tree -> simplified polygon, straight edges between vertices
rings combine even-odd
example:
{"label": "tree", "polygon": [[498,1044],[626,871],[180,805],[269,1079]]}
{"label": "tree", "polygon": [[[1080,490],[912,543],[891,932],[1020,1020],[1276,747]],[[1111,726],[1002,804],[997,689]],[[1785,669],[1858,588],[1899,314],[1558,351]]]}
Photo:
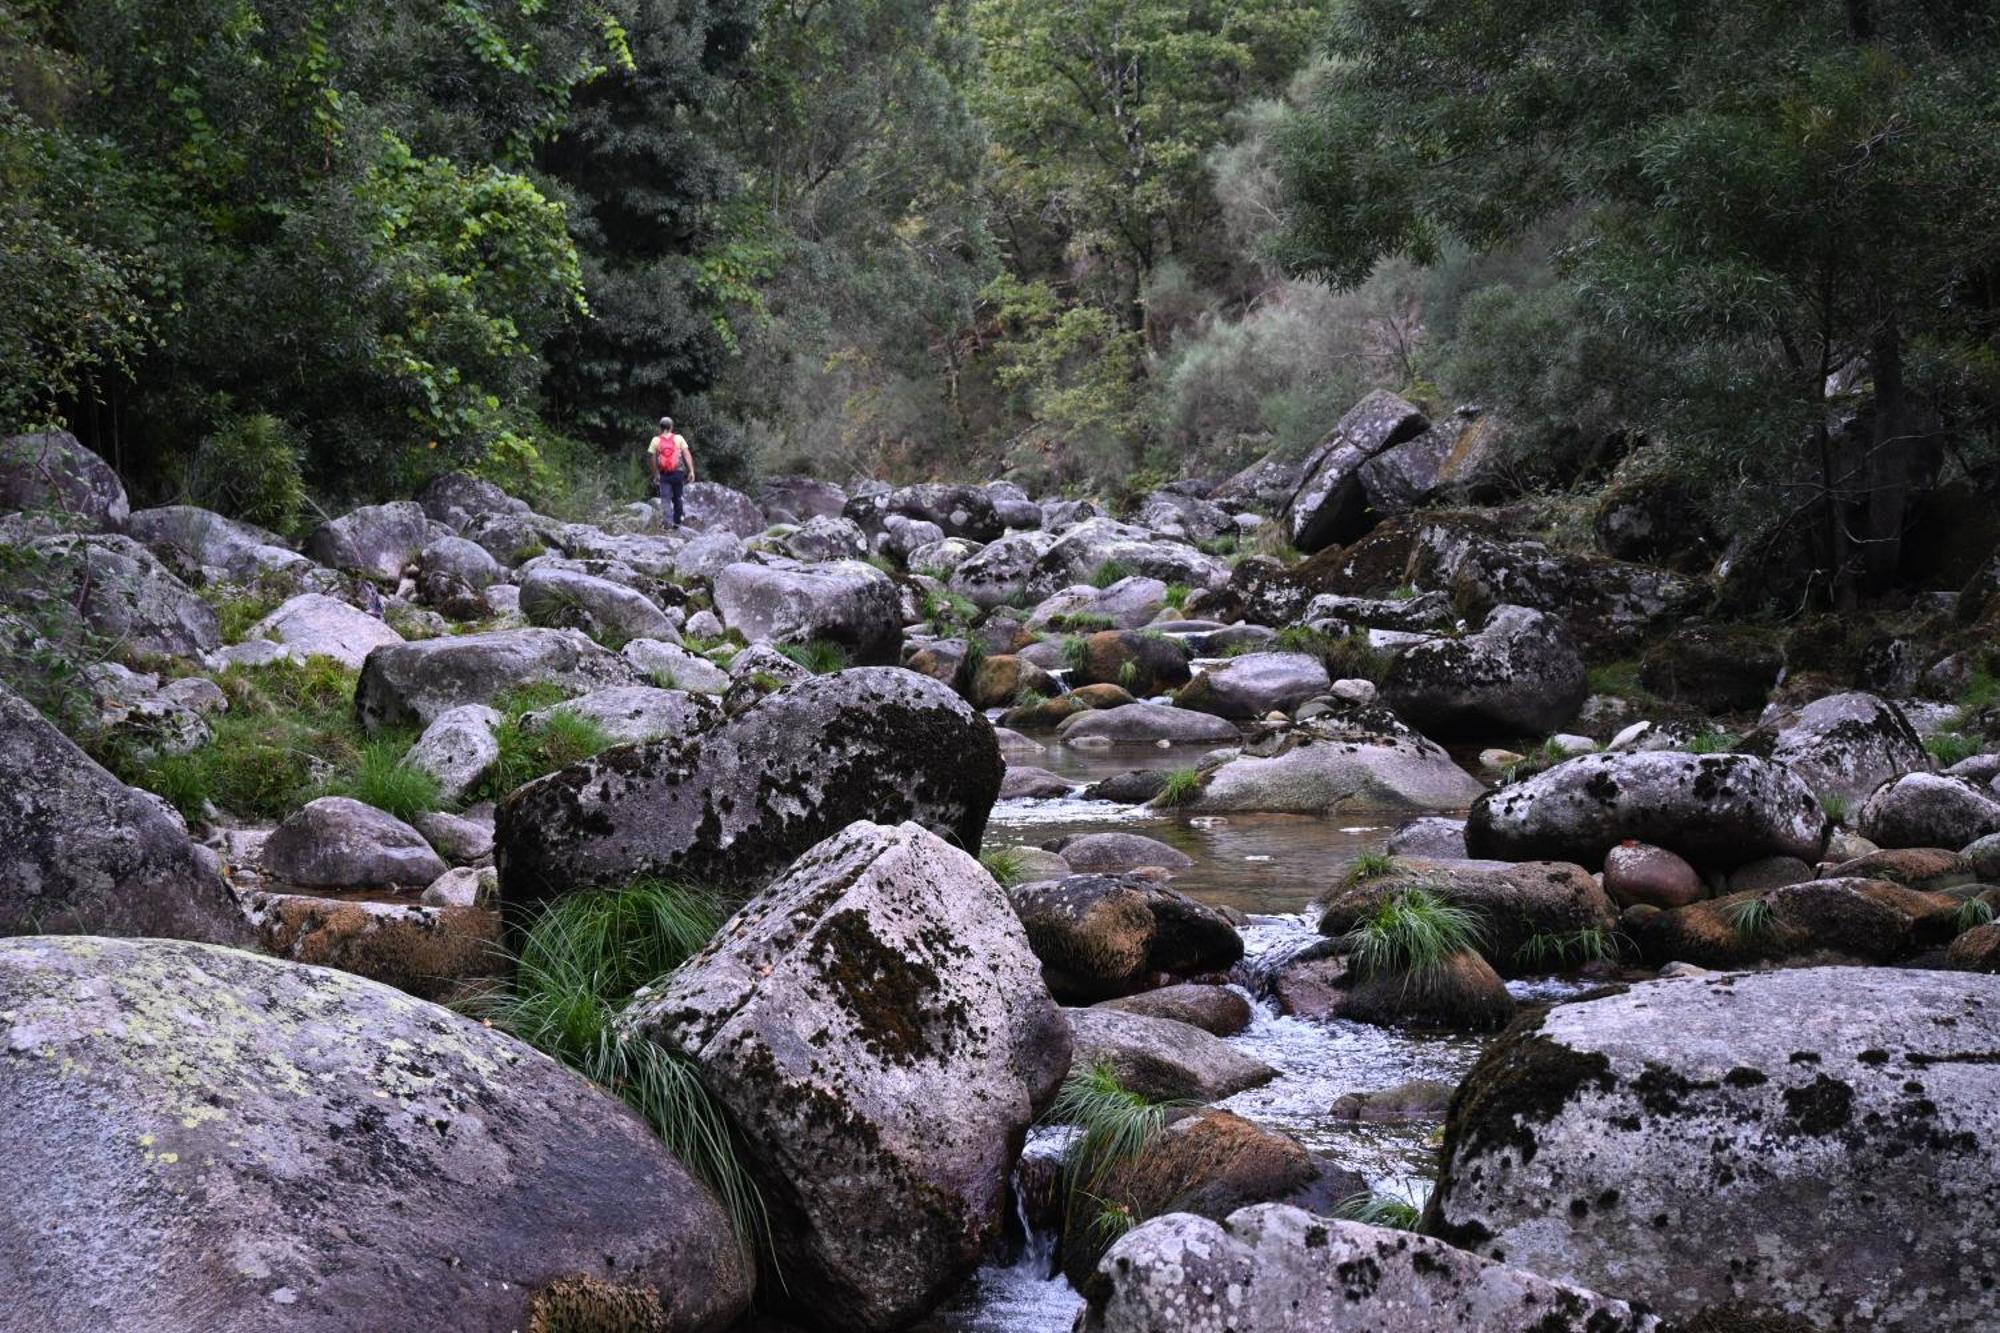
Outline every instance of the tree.
{"label": "tree", "polygon": [[1977,0],[1590,0],[1575,4],[1345,0],[1333,33],[1334,67],[1318,101],[1286,134],[1289,227],[1283,253],[1295,269],[1351,286],[1387,254],[1430,259],[1449,236],[1483,248],[1510,239],[1563,208],[1584,210],[1565,268],[1586,315],[1645,353],[1660,373],[1636,424],[1783,507],[1783,522],[1810,522],[1823,596],[1842,606],[1892,578],[1912,494],[1936,472],[1940,423],[1991,429],[1999,236],[1989,224],[2000,204],[2000,140],[1991,132],[2000,59],[2000,14]]}

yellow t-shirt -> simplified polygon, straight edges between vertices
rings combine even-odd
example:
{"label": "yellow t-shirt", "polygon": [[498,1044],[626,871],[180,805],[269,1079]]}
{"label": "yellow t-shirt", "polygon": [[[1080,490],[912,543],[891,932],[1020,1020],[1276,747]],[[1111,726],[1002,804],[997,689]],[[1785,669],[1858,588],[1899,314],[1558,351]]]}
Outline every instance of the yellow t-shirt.
{"label": "yellow t-shirt", "polygon": [[649,450],[662,472],[686,471],[690,452],[685,440],[676,433],[658,435],[652,440]]}

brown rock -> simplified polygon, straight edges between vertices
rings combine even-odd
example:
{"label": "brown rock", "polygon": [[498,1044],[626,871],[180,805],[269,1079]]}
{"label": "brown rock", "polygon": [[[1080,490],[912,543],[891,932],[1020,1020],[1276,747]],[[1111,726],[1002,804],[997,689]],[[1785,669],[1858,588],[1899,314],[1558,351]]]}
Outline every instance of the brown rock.
{"label": "brown rock", "polygon": [[1681,907],[1706,897],[1706,889],[1699,874],[1689,862],[1674,852],[1648,844],[1628,840],[1606,852],[1604,871],[1604,890],[1620,908],[1643,903],[1666,909]]}
{"label": "brown rock", "polygon": [[1097,1006],[1176,1020],[1202,1029],[1220,1037],[1232,1036],[1246,1029],[1252,1021],[1252,1005],[1239,991],[1227,986],[1192,983],[1179,983],[1150,991],[1104,1001]]}

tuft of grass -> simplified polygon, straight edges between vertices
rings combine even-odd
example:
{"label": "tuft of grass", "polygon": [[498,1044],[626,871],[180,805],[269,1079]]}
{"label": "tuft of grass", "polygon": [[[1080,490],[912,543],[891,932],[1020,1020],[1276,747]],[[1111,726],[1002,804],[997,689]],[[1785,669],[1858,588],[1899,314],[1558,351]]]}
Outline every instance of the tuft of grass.
{"label": "tuft of grass", "polygon": [[1991,707],[2000,700],[2000,678],[1984,666],[1974,671],[1966,688],[1959,699],[1962,717],[1968,717]]}
{"label": "tuft of grass", "polygon": [[1699,755],[1718,754],[1731,752],[1741,739],[1732,733],[1716,729],[1710,729],[1702,732],[1690,742],[1689,752]]}
{"label": "tuft of grass", "polygon": [[358,764],[352,772],[327,784],[327,793],[348,796],[406,821],[440,808],[443,804],[439,781],[429,773],[406,765],[403,760],[409,746],[401,739],[380,739],[364,745]]}
{"label": "tuft of grass", "polygon": [[1992,903],[1983,898],[1973,897],[1960,903],[1954,915],[1955,935],[1995,921],[1996,912]]}
{"label": "tuft of grass", "polygon": [[1061,647],[1065,663],[1074,677],[1080,680],[1088,671],[1090,664],[1090,652],[1087,640],[1076,635],[1063,639]]}
{"label": "tuft of grass", "polygon": [[972,625],[978,618],[979,610],[976,604],[959,594],[945,590],[926,594],[923,606],[924,615],[933,633],[941,637],[952,635]]}
{"label": "tuft of grass", "polygon": [[1484,933],[1477,913],[1422,887],[1411,887],[1395,893],[1341,938],[1353,966],[1364,976],[1421,979],[1437,972],[1450,958],[1477,947]]}
{"label": "tuft of grass", "polygon": [[1605,695],[1636,702],[1646,703],[1654,701],[1651,692],[1645,688],[1641,680],[1641,666],[1636,660],[1624,660],[1590,668],[1587,673],[1588,689],[1592,695]]}
{"label": "tuft of grass", "polygon": [[1094,573],[1091,580],[1092,585],[1100,589],[1108,587],[1130,576],[1135,572],[1123,562],[1114,559],[1105,561]]}
{"label": "tuft of grass", "polygon": [[1365,630],[1352,631],[1344,635],[1330,635],[1301,626],[1282,629],[1266,648],[1246,651],[1283,651],[1307,653],[1319,657],[1332,679],[1364,678],[1380,684],[1386,677],[1390,663],[1389,656],[1374,648]]}
{"label": "tuft of grass", "polygon": [[1850,802],[1844,794],[1837,792],[1827,792],[1820,795],[1819,802],[1824,814],[1836,823],[1845,823],[1850,812]]}
{"label": "tuft of grass", "polygon": [[1763,897],[1750,897],[1732,905],[1726,910],[1730,926],[1741,942],[1752,943],[1762,939],[1771,931],[1774,923],[1774,913],[1771,904]]}
{"label": "tuft of grass", "polygon": [[1141,681],[1141,673],[1137,660],[1128,660],[1120,664],[1118,672],[1118,684],[1129,692],[1136,695]]}
{"label": "tuft of grass", "polygon": [[286,599],[277,593],[254,588],[246,589],[215,588],[202,590],[202,595],[216,612],[223,641],[228,644],[240,644],[249,630],[279,607]]}
{"label": "tuft of grass", "polygon": [[1366,1191],[1345,1197],[1336,1204],[1331,1215],[1338,1219],[1405,1231],[1416,1231],[1420,1218],[1420,1210],[1407,1200],[1386,1194]]}
{"label": "tuft of grass", "polygon": [[1030,686],[1023,685],[1017,692],[1015,702],[1016,706],[1025,708],[1038,706],[1047,702],[1049,696]]}
{"label": "tuft of grass", "polygon": [[1044,1118],[1050,1122],[1073,1125],[1079,1132],[1065,1153],[1061,1175],[1063,1208],[1062,1244],[1079,1248],[1090,1268],[1121,1232],[1142,1221],[1129,1206],[1105,1201],[1107,1182],[1116,1170],[1139,1159],[1156,1143],[1171,1114],[1194,1105],[1186,1102],[1156,1101],[1126,1089],[1108,1064],[1099,1060],[1084,1068],[1073,1068]]}
{"label": "tuft of grass", "polygon": [[1048,626],[1051,630],[1081,634],[1104,631],[1116,628],[1116,623],[1110,615],[1094,612],[1078,612],[1057,615],[1050,618]]}
{"label": "tuft of grass", "polygon": [[779,652],[816,675],[832,674],[847,669],[850,661],[847,651],[837,643],[815,639],[803,644],[788,644],[779,646]]}
{"label": "tuft of grass", "polygon": [[1012,887],[1023,882],[1026,875],[1026,857],[1019,847],[992,847],[981,852],[979,859],[981,864],[1003,888]]}
{"label": "tuft of grass", "polygon": [[786,682],[775,674],[765,671],[751,672],[748,678],[749,683],[762,694],[774,693],[785,688]]}
{"label": "tuft of grass", "polygon": [[1202,780],[1200,772],[1193,768],[1180,768],[1167,773],[1163,787],[1155,799],[1157,805],[1170,808],[1185,805],[1194,800],[1201,790]]}
{"label": "tuft of grass", "polygon": [[481,1016],[619,1096],[641,1114],[685,1166],[713,1189],[728,1211],[745,1254],[769,1249],[769,1223],[764,1201],[745,1164],[728,1116],[700,1084],[693,1062],[616,1027],[616,1020],[638,989],[670,974],[705,944],[720,925],[723,910],[712,894],[660,881],[640,881],[614,892],[570,895],[553,901],[527,927],[514,961],[512,987],[484,997],[473,1008]]}
{"label": "tuft of grass", "polygon": [[1624,940],[1619,934],[1596,927],[1587,927],[1569,932],[1537,932],[1524,941],[1515,952],[1515,965],[1525,970],[1550,971],[1596,963],[1616,963],[1624,954]]}
{"label": "tuft of grass", "polygon": [[515,549],[512,554],[510,564],[516,566],[526,563],[548,553],[544,545],[537,543],[529,543]]}
{"label": "tuft of grass", "polygon": [[1369,851],[1359,854],[1351,864],[1345,877],[1345,884],[1350,886],[1395,873],[1399,868],[1396,859],[1386,852]]}
{"label": "tuft of grass", "polygon": [[1925,749],[1939,766],[1947,768],[1979,753],[1980,749],[1978,742],[1957,731],[1934,734],[1925,740]]}
{"label": "tuft of grass", "polygon": [[1168,585],[1165,594],[1165,604],[1176,611],[1182,610],[1192,594],[1192,590],[1188,585],[1176,583]]}
{"label": "tuft of grass", "polygon": [[477,788],[477,795],[497,800],[529,782],[591,757],[614,744],[612,737],[594,720],[563,711],[547,713],[537,728],[527,729],[519,712],[506,718],[494,733],[501,754]]}

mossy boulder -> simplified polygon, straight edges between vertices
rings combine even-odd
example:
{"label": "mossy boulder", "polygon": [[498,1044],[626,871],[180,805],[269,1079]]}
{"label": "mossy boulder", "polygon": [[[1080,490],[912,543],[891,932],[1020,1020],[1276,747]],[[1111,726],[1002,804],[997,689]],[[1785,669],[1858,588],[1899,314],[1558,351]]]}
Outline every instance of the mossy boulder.
{"label": "mossy boulder", "polygon": [[620,1101],[504,1033],[384,986],[339,972],[183,941],[38,937],[0,940],[0,1144],[14,1160],[50,1168],[25,1173],[9,1191],[0,1257],[10,1327],[258,1333],[270,1329],[527,1329],[555,1286],[584,1283],[653,1311],[648,1328],[713,1333],[743,1314],[750,1290],[740,1251],[723,1208]]}
{"label": "mossy boulder", "polygon": [[1784,668],[1783,648],[1771,635],[1748,629],[1696,626],[1683,628],[1649,648],[1641,659],[1640,681],[1655,696],[1707,713],[1754,711],[1762,706]]}
{"label": "mossy boulder", "polygon": [[564,893],[654,875],[746,890],[767,881],[802,853],[857,820],[914,821],[976,852],[1004,770],[992,727],[945,685],[901,668],[860,668],[804,679],[748,705],[742,712],[703,731],[609,750],[523,787],[502,800],[496,818],[496,852],[503,902],[511,912]]}
{"label": "mossy boulder", "polygon": [[1467,1076],[1449,1108],[1439,1183],[1424,1217],[1424,1232],[1558,1280],[1619,1292],[1688,1328],[1906,1328],[1968,1333],[2000,1323],[2000,1258],[1989,1241],[2000,1227],[2000,1193],[1992,1188],[1992,1142],[2000,1127],[2000,1010],[1987,977],[1899,969],[1820,967],[1663,980],[1553,1008],[1514,1027]]}
{"label": "mossy boulder", "polygon": [[1634,921],[1630,934],[1648,963],[1684,962],[1712,969],[1804,960],[1889,963],[1944,944],[1953,936],[1958,905],[1954,899],[1879,879],[1844,877],[1819,879],[1758,892],[1747,891],[1644,916]]}
{"label": "mossy boulder", "polygon": [[1413,645],[1395,658],[1382,685],[1383,698],[1401,715],[1426,735],[1443,739],[1538,736],[1555,731],[1576,716],[1588,694],[1586,667],[1575,639],[1560,619],[1520,606],[1498,606],[1487,614],[1479,632],[1460,638],[1437,638]]}
{"label": "mossy boulder", "polygon": [[1316,950],[1289,963],[1272,978],[1271,987],[1282,1014],[1321,1021],[1344,1019],[1379,1026],[1454,1031],[1493,1031],[1505,1027],[1515,1014],[1514,1002],[1501,977],[1481,955],[1469,950],[1453,954],[1430,966],[1407,973],[1368,974],[1355,968],[1350,959]]}
{"label": "mossy boulder", "polygon": [[1531,969],[1532,957],[1522,957],[1522,949],[1533,937],[1568,938],[1585,931],[1609,932],[1615,926],[1616,912],[1594,877],[1577,864],[1553,861],[1506,863],[1494,861],[1399,859],[1394,870],[1336,890],[1324,905],[1318,926],[1322,934],[1337,937],[1349,932],[1398,896],[1419,889],[1478,914],[1480,931],[1477,949],[1503,975],[1520,975]]}
{"label": "mossy boulder", "polygon": [[811,849],[726,924],[707,948],[640,998],[623,1020],[629,1030],[693,1060],[701,1080],[743,1132],[744,1151],[765,1199],[785,1276],[782,1299],[825,1329],[860,1330],[900,1327],[928,1310],[972,1271],[1002,1224],[1009,1174],[1029,1126],[1070,1066],[1070,1039],[1024,936],[997,884],[975,860],[912,823],[888,826],[863,821]]}
{"label": "mossy boulder", "polygon": [[1192,678],[1187,650],[1180,642],[1157,634],[1118,630],[1104,630],[1082,637],[1082,649],[1074,657],[1067,683],[1072,686],[1113,683],[1142,698],[1163,693],[1187,683]]}
{"label": "mossy boulder", "polygon": [[1033,693],[1048,698],[1058,695],[1060,687],[1049,673],[1017,656],[1004,654],[982,658],[965,686],[964,693],[975,708],[1009,708],[1016,704],[1022,694]]}
{"label": "mossy boulder", "polygon": [[448,1004],[470,999],[503,980],[507,971],[496,912],[470,904],[476,897],[479,872],[466,869],[449,873],[467,877],[471,894],[466,905],[450,906],[341,900],[297,894],[257,892],[246,895],[246,911],[257,928],[262,946],[274,956],[340,970],[394,987],[418,998]]}
{"label": "mossy boulder", "polygon": [[1139,877],[1075,873],[1061,879],[1020,885],[1008,891],[1008,897],[1025,930],[1051,992],[1066,1003],[1089,1003],[1143,991],[1164,976],[1187,976],[1228,969],[1243,956],[1243,939],[1221,914],[1171,889]]}

